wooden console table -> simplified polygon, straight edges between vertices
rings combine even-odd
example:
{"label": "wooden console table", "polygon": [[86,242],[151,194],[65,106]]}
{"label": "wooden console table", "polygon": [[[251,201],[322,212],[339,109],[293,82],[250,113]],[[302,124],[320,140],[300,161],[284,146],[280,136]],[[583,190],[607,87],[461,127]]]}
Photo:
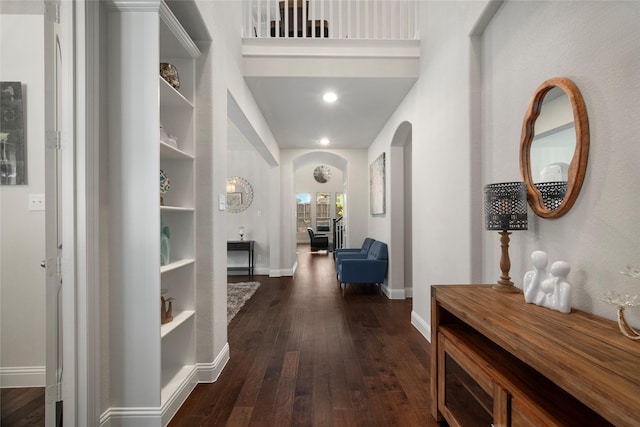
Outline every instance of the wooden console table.
{"label": "wooden console table", "polygon": [[239,240],[235,241],[227,241],[227,252],[236,251],[246,251],[248,254],[248,262],[247,266],[237,267],[228,267],[227,271],[238,271],[247,270],[249,275],[254,275],[254,240]]}
{"label": "wooden console table", "polygon": [[496,426],[539,426],[550,425],[573,426],[640,426],[640,344],[623,336],[615,322],[575,309],[568,315],[524,302],[523,294],[496,293],[489,285],[438,285],[432,287],[431,298],[432,351],[431,370],[432,416],[439,421],[445,419],[452,426],[488,425],[482,418]]}

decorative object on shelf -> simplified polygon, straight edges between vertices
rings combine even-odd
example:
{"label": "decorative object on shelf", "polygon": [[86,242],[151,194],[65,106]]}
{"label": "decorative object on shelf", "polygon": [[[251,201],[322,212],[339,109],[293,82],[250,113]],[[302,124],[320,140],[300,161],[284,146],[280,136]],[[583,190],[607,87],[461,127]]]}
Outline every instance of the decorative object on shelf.
{"label": "decorative object on shelf", "polygon": [[180,81],[178,72],[176,67],[172,64],[163,62],[164,63],[160,63],[160,76],[168,83],[177,90],[180,88]]}
{"label": "decorative object on shelf", "polygon": [[508,253],[510,230],[528,230],[527,213],[526,184],[522,182],[506,182],[485,185],[484,191],[485,230],[500,230],[501,252],[500,266],[502,273],[498,282],[493,287],[496,291],[507,292],[519,292],[511,280],[509,273],[511,265]]}
{"label": "decorative object on shelf", "polygon": [[[166,194],[170,188],[170,181],[166,173],[161,168],[160,173],[160,193],[162,194]],[[164,200],[162,196],[160,198],[160,203],[163,207],[164,205]]]}
{"label": "decorative object on shelf", "polygon": [[165,143],[177,149],[178,147],[177,141],[177,137],[167,133],[164,128],[161,122],[160,125],[160,141]]}
{"label": "decorative object on shelf", "polygon": [[172,311],[172,303],[175,299],[171,297],[165,297],[167,290],[163,289],[161,296],[161,324],[165,324],[170,322],[173,320]]}
{"label": "decorative object on shelf", "polygon": [[170,243],[169,241],[170,237],[170,230],[169,226],[168,226],[161,217],[161,237],[160,241],[161,247],[161,267],[170,263]]}
{"label": "decorative object on shelf", "polygon": [[24,141],[24,129],[22,87],[22,82],[0,82],[0,184],[5,185],[22,185],[27,184],[26,164],[27,156],[27,147]]}
{"label": "decorative object on shelf", "polygon": [[331,178],[331,171],[329,167],[324,165],[320,165],[315,168],[313,172],[313,176],[315,180],[319,183],[327,183]]}
{"label": "decorative object on shelf", "polygon": [[544,251],[534,251],[531,255],[531,259],[535,269],[525,273],[523,281],[524,295],[526,302],[549,308],[564,313],[570,313],[571,309],[570,302],[570,297],[571,285],[566,281],[570,268],[569,264],[563,261],[557,261],[552,264],[549,275],[545,272],[548,260],[547,255]]}
{"label": "decorative object on shelf", "polygon": [[239,230],[240,240],[243,241],[244,239],[245,229],[242,225],[240,228],[239,226]]}
{"label": "decorative object on shelf", "polygon": [[372,215],[384,214],[386,206],[385,169],[386,169],[385,162],[385,154],[384,152],[378,156],[378,157],[370,166],[370,211]]}
{"label": "decorative object on shelf", "polygon": [[251,205],[253,198],[253,190],[249,182],[245,179],[241,177],[236,176],[234,177],[227,178],[226,188],[227,196],[227,210],[232,213],[238,213],[244,211]]}
{"label": "decorative object on shelf", "polygon": [[[599,299],[611,305],[617,306],[617,320],[620,331],[627,337],[633,340],[640,341],[640,331],[635,330],[627,321],[624,315],[625,308],[631,308],[640,306],[640,302],[637,303],[638,295],[633,296],[626,294],[620,294],[610,291],[604,296]],[[627,266],[625,270],[620,273],[640,280],[640,268],[638,268]]]}

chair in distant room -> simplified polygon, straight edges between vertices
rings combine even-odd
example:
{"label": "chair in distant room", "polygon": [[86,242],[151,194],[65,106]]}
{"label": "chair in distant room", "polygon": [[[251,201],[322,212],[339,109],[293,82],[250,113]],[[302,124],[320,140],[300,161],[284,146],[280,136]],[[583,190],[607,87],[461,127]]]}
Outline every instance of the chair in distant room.
{"label": "chair in distant room", "polygon": [[315,234],[312,228],[308,226],[307,230],[310,238],[310,246],[312,251],[325,250],[329,250],[329,236],[322,234]]}

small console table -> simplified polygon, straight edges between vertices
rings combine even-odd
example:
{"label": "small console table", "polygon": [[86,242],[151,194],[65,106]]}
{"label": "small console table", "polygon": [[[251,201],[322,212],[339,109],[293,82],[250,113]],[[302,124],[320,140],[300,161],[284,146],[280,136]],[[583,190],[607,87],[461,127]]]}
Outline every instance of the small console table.
{"label": "small console table", "polygon": [[488,285],[438,285],[431,288],[431,374],[432,416],[439,421],[445,419],[450,426],[591,426],[640,426],[640,344],[623,336],[615,322],[578,310],[565,314],[524,302],[523,295],[496,292]]}
{"label": "small console table", "polygon": [[235,267],[228,267],[228,271],[238,271],[247,270],[249,275],[254,275],[254,240],[239,240],[235,241],[227,241],[227,252],[236,251],[246,251],[248,254],[248,262],[247,266]]}

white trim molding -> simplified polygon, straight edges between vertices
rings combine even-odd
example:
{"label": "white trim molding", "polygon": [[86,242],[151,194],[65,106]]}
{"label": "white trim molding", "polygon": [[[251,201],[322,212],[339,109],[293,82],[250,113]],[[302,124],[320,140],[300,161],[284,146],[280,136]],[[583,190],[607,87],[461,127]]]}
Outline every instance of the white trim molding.
{"label": "white trim molding", "polygon": [[44,366],[24,366],[22,367],[0,367],[0,388],[34,387],[45,387],[45,373],[46,371]]}
{"label": "white trim molding", "polygon": [[197,375],[198,383],[210,383],[215,382],[230,359],[230,348],[227,342],[224,347],[216,357],[214,361],[209,363],[196,363]]}
{"label": "white trim molding", "polygon": [[383,292],[389,299],[394,300],[399,300],[406,299],[405,289],[393,289],[389,288],[388,284],[384,283],[381,287],[381,289]]}
{"label": "white trim molding", "polygon": [[100,418],[100,427],[108,427],[114,425],[120,427],[157,427],[161,421],[161,407],[111,407],[104,412]]}
{"label": "white trim molding", "polygon": [[427,341],[431,342],[431,328],[430,323],[421,318],[417,313],[417,312],[412,310],[411,317],[411,322],[414,327],[427,339]]}

